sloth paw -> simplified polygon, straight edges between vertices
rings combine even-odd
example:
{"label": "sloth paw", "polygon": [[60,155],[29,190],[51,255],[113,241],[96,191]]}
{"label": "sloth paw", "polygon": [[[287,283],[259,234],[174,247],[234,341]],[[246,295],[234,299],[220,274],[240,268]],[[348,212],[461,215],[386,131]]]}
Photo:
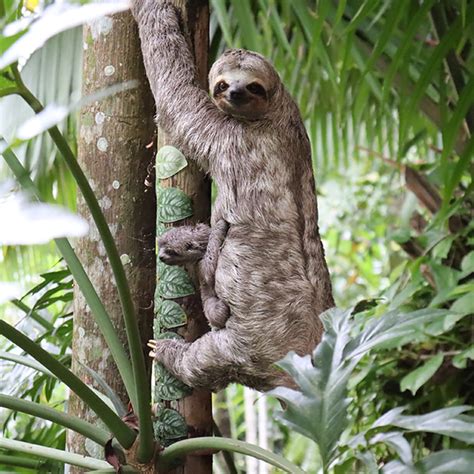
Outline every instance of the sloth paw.
{"label": "sloth paw", "polygon": [[213,328],[221,329],[224,328],[227,321],[230,316],[230,310],[227,304],[223,302],[223,301],[216,297],[211,297],[205,301],[203,305],[204,313],[208,321]]}
{"label": "sloth paw", "polygon": [[179,351],[183,349],[186,344],[185,342],[177,339],[160,339],[158,340],[150,340],[147,344],[150,349],[149,356],[153,358],[167,367],[169,367],[173,362],[176,358]]}

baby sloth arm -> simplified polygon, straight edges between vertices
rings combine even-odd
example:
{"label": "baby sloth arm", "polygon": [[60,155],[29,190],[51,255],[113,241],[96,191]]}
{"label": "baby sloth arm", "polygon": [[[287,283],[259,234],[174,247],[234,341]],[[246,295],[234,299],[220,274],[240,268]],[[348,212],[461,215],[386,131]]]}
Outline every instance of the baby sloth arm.
{"label": "baby sloth arm", "polygon": [[215,277],[219,255],[228,231],[229,225],[223,218],[212,227],[206,252],[203,258],[199,263],[200,286],[202,302],[205,315],[212,327],[222,329],[230,315],[229,306],[216,296],[215,289]]}
{"label": "baby sloth arm", "polygon": [[215,274],[219,252],[227,232],[228,224],[222,219],[212,229],[203,223],[196,226],[183,226],[172,228],[160,237],[158,244],[160,260],[169,265],[182,265],[188,263],[198,263],[200,290],[204,313],[211,326],[219,329],[224,327],[229,315],[229,307],[215,295]]}
{"label": "baby sloth arm", "polygon": [[167,133],[171,143],[182,151],[186,156],[197,161],[202,168],[208,169],[208,160],[212,158],[212,150],[219,141],[225,141],[226,125],[225,117],[220,113],[205,91],[199,86],[193,56],[183,32],[179,11],[172,4],[158,0],[132,0],[132,12],[138,24],[145,68],[156,103],[158,125]]}

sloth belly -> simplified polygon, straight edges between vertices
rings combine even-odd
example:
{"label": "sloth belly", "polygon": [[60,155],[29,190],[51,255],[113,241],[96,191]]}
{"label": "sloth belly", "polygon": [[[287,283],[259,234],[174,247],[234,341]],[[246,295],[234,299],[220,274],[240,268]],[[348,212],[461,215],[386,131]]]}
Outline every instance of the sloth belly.
{"label": "sloth belly", "polygon": [[215,287],[217,295],[230,306],[231,316],[226,325],[227,329],[234,332],[251,355],[254,349],[259,358],[273,362],[283,357],[290,349],[302,354],[310,351],[319,335],[321,324],[313,308],[314,291],[305,274],[305,262],[300,238],[290,226],[280,226],[276,229],[257,229],[251,225],[231,225],[219,257],[216,273]]}

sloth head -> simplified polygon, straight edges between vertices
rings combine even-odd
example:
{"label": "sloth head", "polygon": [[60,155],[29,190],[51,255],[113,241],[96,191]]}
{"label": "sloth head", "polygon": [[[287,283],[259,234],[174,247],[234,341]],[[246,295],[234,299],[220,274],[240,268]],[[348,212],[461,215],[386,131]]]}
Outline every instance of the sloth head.
{"label": "sloth head", "polygon": [[279,77],[273,66],[260,54],[244,50],[227,50],[214,64],[209,74],[210,93],[215,104],[224,112],[237,118],[249,120],[258,120],[266,117],[271,105],[275,93],[281,85]]}

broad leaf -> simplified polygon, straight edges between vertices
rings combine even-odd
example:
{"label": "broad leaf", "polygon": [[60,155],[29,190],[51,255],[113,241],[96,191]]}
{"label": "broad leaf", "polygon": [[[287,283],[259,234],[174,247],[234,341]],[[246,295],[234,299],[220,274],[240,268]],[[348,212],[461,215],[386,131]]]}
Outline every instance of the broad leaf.
{"label": "broad leaf", "polygon": [[474,360],[474,345],[471,345],[469,348],[461,352],[453,357],[452,362],[453,366],[457,368],[465,368],[468,360]]}
{"label": "broad leaf", "polygon": [[35,115],[22,124],[18,129],[17,136],[20,140],[28,140],[39,134],[60,123],[68,116],[69,112],[68,107],[55,105],[56,104],[49,104],[41,112]]}
{"label": "broad leaf", "polygon": [[187,166],[187,162],[185,156],[176,148],[172,146],[163,146],[158,152],[156,158],[156,177],[160,179],[166,179],[174,175]]}
{"label": "broad leaf", "polygon": [[411,464],[413,460],[413,456],[412,451],[410,445],[401,432],[391,431],[393,432],[380,433],[376,435],[370,439],[370,444],[384,443],[394,449],[394,450],[405,464]]}
{"label": "broad leaf", "polygon": [[159,277],[157,288],[158,295],[164,298],[170,298],[172,299],[192,295],[195,290],[190,278],[187,273],[183,268],[175,266],[166,266]]}
{"label": "broad leaf", "polygon": [[157,420],[154,425],[155,436],[160,440],[163,441],[187,437],[188,429],[184,418],[176,410],[165,408],[158,413]]}
{"label": "broad leaf", "polygon": [[374,423],[372,427],[374,428],[391,425],[406,429],[412,431],[423,431],[445,435],[469,443],[474,443],[474,416],[464,415],[464,412],[473,410],[474,408],[469,406],[456,406],[438,410],[422,415],[401,415],[405,408],[401,407],[394,408],[385,414]]}
{"label": "broad leaf", "polygon": [[161,326],[168,329],[177,327],[182,326],[186,324],[187,319],[186,315],[181,306],[177,303],[173,301],[167,300],[162,300],[156,310],[156,314],[158,319]]}
{"label": "broad leaf", "polygon": [[79,237],[85,235],[88,230],[88,224],[83,218],[57,205],[33,202],[28,201],[23,194],[17,193],[0,197],[0,222],[4,223],[0,227],[0,245],[25,245],[46,243],[56,238],[63,237]]}
{"label": "broad leaf", "polygon": [[183,339],[180,335],[175,332],[169,331],[165,331],[167,332],[162,332],[155,338],[158,339]]}
{"label": "broad leaf", "polygon": [[94,93],[81,98],[80,100],[74,102],[67,106],[59,105],[52,103],[48,104],[43,110],[28,119],[19,126],[16,137],[20,140],[28,140],[63,122],[67,117],[75,111],[95,102],[97,102],[112,96],[117,93],[126,91],[137,87],[138,82],[134,80],[120,83],[101,89]]}
{"label": "broad leaf", "polygon": [[434,375],[441,365],[444,359],[443,354],[437,354],[419,367],[408,374],[402,379],[400,383],[400,387],[401,391],[410,390],[413,395],[415,395],[419,388],[423,385]]}
{"label": "broad leaf", "polygon": [[0,305],[6,302],[19,298],[23,292],[22,288],[19,284],[12,282],[6,282],[0,281]]}
{"label": "broad leaf", "polygon": [[171,401],[183,398],[191,393],[192,389],[169,373],[161,364],[156,364],[156,376],[155,395],[157,399]]}
{"label": "broad leaf", "polygon": [[355,365],[354,361],[347,362],[343,357],[343,353],[350,339],[349,333],[351,328],[350,322],[351,310],[344,311],[335,308],[325,312],[321,317],[325,328],[323,339],[314,352],[313,361],[309,355],[301,357],[291,351],[278,365],[290,374],[294,379],[301,391],[279,387],[268,393],[286,402],[287,408],[279,417],[282,422],[291,428],[312,439],[318,444],[324,465],[328,466],[334,456],[339,439],[347,424],[347,383],[350,375]]}
{"label": "broad leaf", "polygon": [[419,472],[434,474],[439,474],[443,473],[447,474],[460,473],[470,473],[473,471],[474,461],[474,450],[457,450],[453,449],[432,453],[414,465],[419,469]]}
{"label": "broad leaf", "polygon": [[158,200],[157,205],[158,213],[157,220],[163,223],[171,223],[190,217],[193,213],[191,199],[182,191],[176,188],[171,187],[169,188],[164,188],[159,191],[157,199]]}
{"label": "broad leaf", "polygon": [[435,309],[424,309],[407,313],[398,310],[391,311],[369,321],[363,330],[349,345],[346,353],[348,358],[359,358],[373,348],[387,348],[396,347],[404,343],[411,342],[414,337],[423,334],[423,325],[444,319],[450,314],[448,311]]}
{"label": "broad leaf", "polygon": [[165,232],[170,229],[164,224],[160,222],[157,222],[156,227],[156,234],[158,237],[165,233]]}
{"label": "broad leaf", "polygon": [[382,472],[384,474],[437,474],[472,473],[474,462],[474,450],[453,450],[448,449],[432,453],[416,463],[414,466],[405,464],[399,461],[394,461],[390,462],[383,467]]}
{"label": "broad leaf", "polygon": [[455,312],[463,315],[474,314],[474,292],[469,292],[471,293],[467,293],[458,299],[451,305],[450,309]]}

